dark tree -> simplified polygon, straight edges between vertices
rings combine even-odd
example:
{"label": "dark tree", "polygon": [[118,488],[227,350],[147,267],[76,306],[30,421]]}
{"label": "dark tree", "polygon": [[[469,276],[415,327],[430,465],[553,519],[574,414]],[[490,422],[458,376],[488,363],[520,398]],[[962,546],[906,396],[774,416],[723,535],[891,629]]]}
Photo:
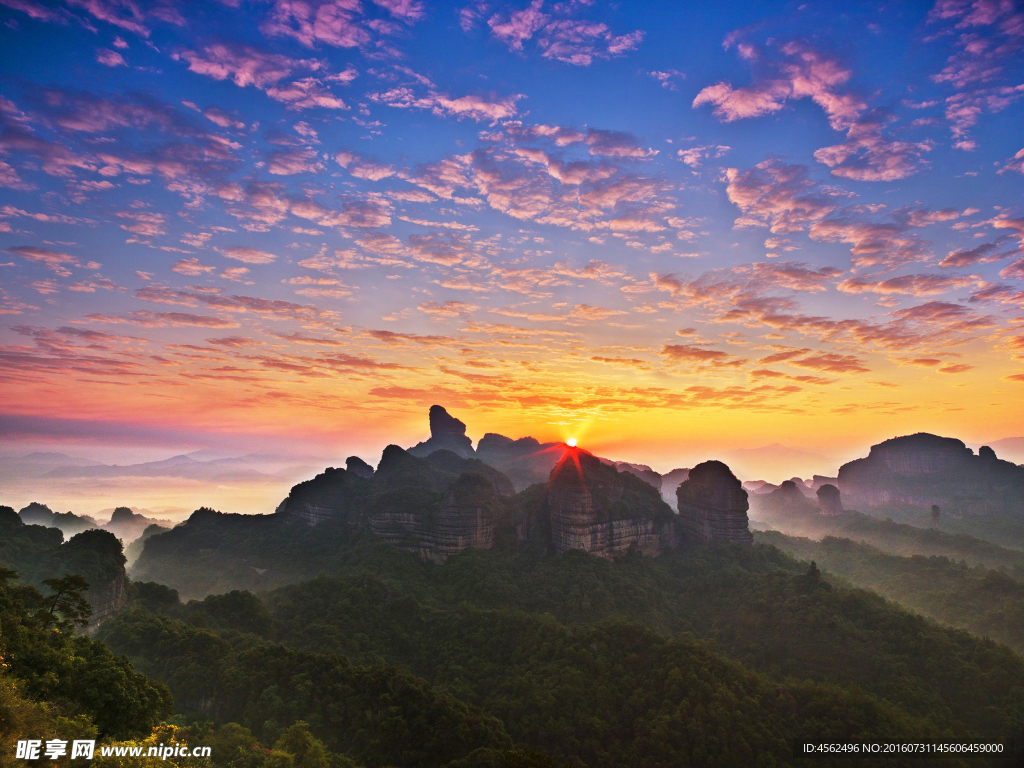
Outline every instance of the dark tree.
{"label": "dark tree", "polygon": [[72,625],[86,626],[92,612],[91,608],[83,593],[88,590],[89,584],[79,575],[67,575],[61,578],[52,578],[44,580],[43,584],[55,593],[48,597],[48,615],[52,621],[58,615],[66,622]]}

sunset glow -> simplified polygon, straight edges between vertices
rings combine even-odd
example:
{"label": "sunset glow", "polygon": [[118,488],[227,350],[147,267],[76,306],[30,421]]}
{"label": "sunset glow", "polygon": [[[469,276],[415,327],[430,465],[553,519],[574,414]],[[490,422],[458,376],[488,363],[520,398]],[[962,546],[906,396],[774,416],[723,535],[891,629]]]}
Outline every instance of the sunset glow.
{"label": "sunset glow", "polygon": [[[332,24],[290,2],[172,4],[0,2],[0,355],[0,429],[6,453],[103,450],[121,464],[198,450],[377,459],[387,444],[413,445],[426,436],[426,408],[439,402],[465,422],[474,441],[489,432],[576,445],[577,435],[598,455],[649,463],[662,471],[742,448],[797,445],[824,458],[776,470],[831,472],[873,443],[897,434],[929,431],[979,443],[1015,436],[1024,428],[1024,73],[1019,15],[1012,2],[975,14],[970,3],[851,5],[840,24],[825,5],[715,4],[313,2]],[[238,506],[265,507],[278,488]],[[93,488],[97,505],[119,494]],[[179,483],[172,504],[192,494]]]}

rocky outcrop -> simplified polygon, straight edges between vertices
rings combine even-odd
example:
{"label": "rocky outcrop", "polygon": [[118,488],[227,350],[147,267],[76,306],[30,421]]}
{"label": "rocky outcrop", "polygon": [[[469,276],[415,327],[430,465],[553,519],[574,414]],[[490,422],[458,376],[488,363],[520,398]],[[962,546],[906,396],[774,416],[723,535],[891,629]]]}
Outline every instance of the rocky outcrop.
{"label": "rocky outcrop", "polygon": [[838,487],[838,477],[830,477],[818,475],[813,475],[812,479],[811,488],[816,491],[823,485],[828,484]]}
{"label": "rocky outcrop", "polygon": [[481,473],[468,472],[459,476],[441,497],[440,502],[419,506],[406,504],[378,510],[369,518],[370,529],[376,537],[405,549],[417,552],[425,559],[441,563],[449,556],[469,547],[490,549],[494,542],[494,533],[499,514],[498,506],[499,495],[490,480]]}
{"label": "rocky outcrop", "polygon": [[123,566],[113,579],[95,585],[91,585],[85,596],[92,610],[86,630],[91,630],[96,628],[105,620],[126,606],[128,601],[128,580]]}
{"label": "rocky outcrop", "polygon": [[517,492],[533,485],[547,482],[549,475],[561,456],[564,443],[541,443],[533,437],[526,437],[515,440],[496,433],[487,433],[477,444],[476,457],[500,471],[512,481]]}
{"label": "rocky outcrop", "polygon": [[730,541],[751,544],[753,538],[748,526],[748,502],[747,493],[727,465],[719,461],[706,461],[690,470],[688,479],[678,486],[677,499],[681,531],[689,541],[704,543],[719,541]]}
{"label": "rocky outcrop", "polygon": [[[615,557],[633,549],[652,555],[687,538],[698,542],[724,539],[751,542],[747,524],[747,496],[728,468],[718,462],[705,463],[696,479],[689,469],[674,470],[668,477],[678,499],[687,498],[687,517],[676,515],[662,497],[663,478],[646,465],[610,461],[564,443],[542,444],[532,438],[512,439],[489,432],[479,443],[474,457],[438,446],[447,443],[465,447],[465,426],[437,405],[430,410],[431,439],[408,451],[392,444],[385,449],[375,471],[358,457],[349,457],[346,469],[329,468],[311,480],[295,485],[274,515],[283,525],[332,526],[363,532],[437,562],[462,549],[492,547],[497,536],[542,542],[556,551],[578,549],[605,557]],[[495,467],[509,468],[516,481]],[[534,482],[543,473],[544,483]]]}
{"label": "rocky outcrop", "polygon": [[103,530],[108,530],[126,544],[130,543],[141,536],[150,525],[158,525],[164,528],[174,527],[172,521],[167,520],[150,518],[136,513],[128,507],[118,507],[113,511],[110,521],[103,526]]}
{"label": "rocky outcrop", "polygon": [[990,447],[983,447],[976,456],[962,441],[924,433],[891,439],[872,447],[868,457],[850,462],[840,468],[838,482],[843,496],[850,507],[908,507],[926,509],[935,504],[952,516],[1024,513],[1024,467],[998,459]]}
{"label": "rocky outcrop", "polygon": [[498,471],[475,459],[465,459],[448,450],[434,451],[424,458],[417,457],[397,446],[387,446],[377,469],[369,478],[355,473],[359,466],[351,462],[349,469],[331,468],[311,480],[295,485],[276,513],[282,519],[311,526],[327,525],[370,532],[376,537],[435,561],[442,561],[451,554],[467,547],[490,547],[493,543],[495,525],[503,509],[501,502],[514,494],[512,483]]}
{"label": "rocky outcrop", "polygon": [[355,528],[358,524],[359,504],[368,494],[367,479],[345,469],[329,467],[311,480],[297,484],[278,508],[275,514],[313,526],[331,522]]}
{"label": "rocky outcrop", "polygon": [[432,405],[429,411],[430,438],[408,450],[413,456],[424,457],[437,450],[448,450],[464,458],[472,458],[475,454],[471,439],[466,436],[466,425],[458,419],[449,415],[445,408],[439,405]]}
{"label": "rocky outcrop", "polygon": [[822,515],[839,515],[843,510],[840,490],[834,485],[826,483],[820,486],[817,490],[817,496],[819,503],[819,508]]}
{"label": "rocky outcrop", "polygon": [[346,470],[355,475],[367,479],[372,477],[374,473],[373,467],[357,456],[351,456],[346,459]]}
{"label": "rocky outcrop", "polygon": [[676,545],[675,516],[661,498],[657,489],[630,472],[620,472],[582,449],[565,446],[561,459],[552,470],[545,492],[545,505],[549,515],[552,546],[557,552],[575,548],[606,557],[618,556],[633,547],[646,554],[655,554],[665,547]]}

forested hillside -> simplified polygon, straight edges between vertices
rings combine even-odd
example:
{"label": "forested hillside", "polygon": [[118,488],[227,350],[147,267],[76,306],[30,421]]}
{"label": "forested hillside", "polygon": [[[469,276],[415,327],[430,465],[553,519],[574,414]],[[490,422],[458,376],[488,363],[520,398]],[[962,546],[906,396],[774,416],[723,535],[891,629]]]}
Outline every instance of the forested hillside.
{"label": "forested hillside", "polygon": [[[167,588],[136,584],[135,608],[104,624],[100,637],[173,690],[181,708],[194,716],[236,720],[270,742],[285,724],[301,718],[326,745],[372,765],[416,766],[451,758],[470,745],[502,749],[513,743],[573,766],[792,764],[792,739],[815,733],[862,738],[1005,738],[1024,717],[1024,661],[1006,647],[914,616],[866,591],[835,588],[818,572],[770,547],[729,545],[680,550],[655,558],[629,556],[613,562],[574,551],[551,557],[528,545],[462,552],[439,567],[374,541],[357,539],[337,552],[337,574],[278,589],[261,597],[240,591],[182,605]],[[417,720],[407,708],[411,690],[433,717],[449,718],[460,745],[438,743],[415,731]],[[395,692],[393,720],[361,699],[384,681]],[[376,731],[383,721],[392,722],[397,731]]]}
{"label": "forested hillside", "polygon": [[[864,542],[884,552],[904,556],[918,555],[947,557],[953,560],[1000,570],[1024,583],[1024,551],[999,545],[973,535],[931,527],[930,521],[918,520],[914,525],[851,511],[832,516],[788,510],[773,514],[762,511],[752,521],[752,528],[763,530],[776,530],[788,535],[816,539],[831,536]],[[943,527],[951,527],[951,521],[943,521]]]}
{"label": "forested hillside", "polygon": [[866,544],[829,536],[818,542],[810,539],[791,537],[774,531],[755,534],[759,541],[776,546],[792,556],[806,560],[814,560],[824,569],[856,585],[870,589],[902,605],[947,624],[965,629],[981,637],[991,637],[1024,654],[1024,585],[1003,572],[952,560],[947,557],[914,555],[909,557],[888,554]]}

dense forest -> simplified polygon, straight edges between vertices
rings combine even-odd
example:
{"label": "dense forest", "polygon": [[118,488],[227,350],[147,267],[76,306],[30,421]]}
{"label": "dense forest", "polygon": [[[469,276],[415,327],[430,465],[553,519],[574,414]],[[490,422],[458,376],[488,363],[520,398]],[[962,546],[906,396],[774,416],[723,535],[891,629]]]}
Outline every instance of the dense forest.
{"label": "dense forest", "polygon": [[818,542],[804,538],[791,537],[775,532],[757,533],[758,540],[775,546],[797,558],[816,561],[822,568],[858,586],[868,588],[900,604],[950,625],[966,629],[981,637],[991,637],[1024,654],[1024,584],[1003,572],[952,560],[946,557],[916,555],[905,557],[886,553],[866,544],[829,536]]}
{"label": "dense forest", "polygon": [[90,584],[102,584],[110,581],[122,572],[125,562],[122,544],[113,533],[96,529],[87,530],[73,536],[65,542],[61,529],[36,525],[26,525],[12,507],[0,506],[0,563],[14,569],[24,583],[42,587],[44,579],[71,574],[81,576]]}
{"label": "dense forest", "polygon": [[[362,533],[327,524],[312,528],[275,517],[249,518],[199,510],[186,525],[149,537],[128,592],[128,606],[101,625],[94,640],[73,633],[74,604],[47,619],[54,567],[69,579],[69,568],[100,576],[125,563],[119,541],[107,548],[108,532],[85,532],[64,543],[41,527],[10,524],[0,555],[28,566],[30,586],[8,586],[3,638],[19,662],[4,672],[16,707],[42,707],[52,733],[70,718],[109,741],[169,738],[222,745],[233,766],[521,768],[552,766],[796,765],[794,740],[926,741],[1013,738],[1024,721],[1024,664],[1013,619],[1020,584],[1006,575],[936,557],[901,557],[846,540],[817,542],[762,532],[755,547],[729,543],[675,548],[655,557],[598,558],[576,550],[553,555],[542,538],[520,542],[506,531],[492,550],[466,550],[438,565]],[[25,649],[34,635],[46,646],[76,643],[128,680],[129,704],[104,705],[72,698],[84,687],[53,684]],[[936,545],[1004,557],[1000,567],[1013,570],[1012,552],[942,533]],[[955,621],[956,602],[973,588],[990,602]],[[883,599],[889,588],[898,602],[974,633],[944,626]],[[893,546],[912,546],[915,535],[896,523],[874,523],[897,527]],[[35,628],[13,647],[7,625]],[[877,528],[849,514],[845,523],[877,536]],[[206,599],[182,602],[176,588]],[[60,620],[65,630],[47,633],[48,623]]]}
{"label": "dense forest", "polygon": [[[659,765],[714,764],[707,755],[727,755],[724,766],[747,757],[724,749],[724,733],[741,734],[751,750],[787,764],[794,739],[807,732],[863,734],[883,725],[905,732],[1005,738],[1024,717],[1024,661],[1006,647],[907,613],[872,593],[831,585],[817,570],[771,547],[730,545],[680,549],[655,558],[630,555],[614,562],[574,551],[552,556],[538,546],[507,544],[488,551],[466,550],[439,566],[368,538],[332,539],[331,574],[257,596],[240,590],[185,604],[166,586],[135,584],[135,608],[104,624],[99,636],[149,674],[167,683],[190,716],[235,720],[270,742],[285,724],[301,718],[327,744],[371,765],[420,765],[423,756],[374,753],[361,741],[379,719],[354,715],[350,703],[320,700],[324,689],[371,686],[383,675],[397,687],[420,679],[424,698],[446,712],[457,703],[462,732],[475,733],[464,721],[498,723],[501,737],[570,765]],[[641,729],[660,723],[679,732],[669,755],[664,741]],[[412,726],[404,713],[402,730],[385,740],[398,750]],[[692,723],[712,741],[695,741],[681,723]]]}

